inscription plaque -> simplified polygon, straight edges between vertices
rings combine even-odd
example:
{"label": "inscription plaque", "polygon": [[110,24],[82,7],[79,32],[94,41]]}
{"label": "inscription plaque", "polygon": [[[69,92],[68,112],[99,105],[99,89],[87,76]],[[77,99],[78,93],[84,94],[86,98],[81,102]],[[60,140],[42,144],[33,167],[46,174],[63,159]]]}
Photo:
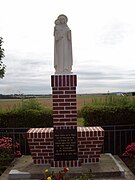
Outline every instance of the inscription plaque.
{"label": "inscription plaque", "polygon": [[54,159],[55,161],[68,160],[66,161],[71,160],[76,160],[78,159],[78,155],[77,138],[77,128],[73,129],[58,129],[54,128]]}

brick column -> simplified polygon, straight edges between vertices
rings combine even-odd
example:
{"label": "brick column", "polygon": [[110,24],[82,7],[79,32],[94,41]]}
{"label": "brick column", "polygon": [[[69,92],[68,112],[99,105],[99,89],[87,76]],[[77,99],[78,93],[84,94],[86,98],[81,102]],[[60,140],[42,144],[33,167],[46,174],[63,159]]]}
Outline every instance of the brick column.
{"label": "brick column", "polygon": [[70,74],[72,75],[52,75],[51,78],[52,93],[53,103],[53,127],[56,128],[60,129],[63,128],[77,128],[77,118],[76,99],[76,91],[77,81],[77,77],[78,76]]}

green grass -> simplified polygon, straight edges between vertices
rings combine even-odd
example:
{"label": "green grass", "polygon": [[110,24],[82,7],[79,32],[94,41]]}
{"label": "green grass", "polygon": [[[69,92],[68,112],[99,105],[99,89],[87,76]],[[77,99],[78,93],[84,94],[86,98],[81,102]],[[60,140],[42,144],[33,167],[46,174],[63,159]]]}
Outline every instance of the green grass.
{"label": "green grass", "polygon": [[0,102],[12,102],[21,101],[21,99],[0,99]]}
{"label": "green grass", "polygon": [[84,125],[84,119],[82,118],[77,118],[77,126],[79,127],[83,127]]}

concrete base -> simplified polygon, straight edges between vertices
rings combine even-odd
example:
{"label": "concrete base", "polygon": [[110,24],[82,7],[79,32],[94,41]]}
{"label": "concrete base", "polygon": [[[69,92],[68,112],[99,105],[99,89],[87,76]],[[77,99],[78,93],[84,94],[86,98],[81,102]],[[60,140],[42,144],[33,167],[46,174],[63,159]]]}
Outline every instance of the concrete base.
{"label": "concrete base", "polygon": [[[127,167],[123,162],[118,156],[113,156],[110,154],[102,154],[100,160],[100,162],[95,164],[83,165],[81,167],[77,168],[70,168],[69,173],[70,176],[74,177],[78,176],[83,173],[86,173],[91,169],[94,176],[94,180],[98,179],[103,180],[108,180],[112,179],[119,180],[134,180],[135,178],[135,177],[133,174]],[[31,157],[32,156],[23,156],[20,158],[18,158],[13,161],[10,167],[4,172],[0,178],[2,180],[21,180],[19,179],[24,180],[33,179],[38,180],[44,177],[44,171],[45,169],[49,169],[50,171],[54,171],[56,172],[62,169],[60,168],[51,168],[48,166],[43,166],[33,165],[33,161]]]}
{"label": "concrete base", "polygon": [[[69,169],[69,176],[72,177],[77,177],[83,173],[88,173],[91,168],[92,172],[93,177],[94,175],[94,180],[97,179],[113,179],[118,180],[122,179],[129,180],[134,180],[135,178],[135,177],[130,171],[118,157],[118,156],[115,157],[110,154],[102,154],[99,163],[93,164],[82,165],[81,167],[76,168],[74,167]],[[54,168],[47,166],[43,166],[33,165],[33,162],[31,156],[22,156],[22,157],[15,160],[12,164],[13,167],[10,167],[10,169],[6,170],[0,178],[0,179],[5,180],[9,179],[10,180],[16,180],[40,179],[44,177],[44,171],[45,169],[49,169],[49,171],[53,171],[57,172],[62,169],[60,168]]]}

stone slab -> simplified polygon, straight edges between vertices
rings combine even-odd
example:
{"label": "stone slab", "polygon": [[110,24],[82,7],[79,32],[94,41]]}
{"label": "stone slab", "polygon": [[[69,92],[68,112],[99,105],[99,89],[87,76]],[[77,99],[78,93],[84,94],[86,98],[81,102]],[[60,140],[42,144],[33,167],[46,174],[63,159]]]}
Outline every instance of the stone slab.
{"label": "stone slab", "polygon": [[[70,168],[69,175],[73,176],[77,176],[81,174],[82,173],[86,173],[91,169],[94,176],[94,180],[98,179],[103,180],[110,179],[121,180],[119,179],[128,180],[134,180],[135,178],[135,177],[131,172],[120,159],[118,156],[113,156],[110,154],[102,154],[99,163],[93,164],[82,165],[81,167],[75,168]],[[44,171],[46,169],[50,169],[48,170],[57,172],[62,169],[60,168],[52,168],[49,166],[39,165],[33,165],[33,162],[31,156],[22,156],[21,158],[17,158],[11,165],[2,175],[0,178],[0,180],[17,180],[40,179],[43,177]]]}

